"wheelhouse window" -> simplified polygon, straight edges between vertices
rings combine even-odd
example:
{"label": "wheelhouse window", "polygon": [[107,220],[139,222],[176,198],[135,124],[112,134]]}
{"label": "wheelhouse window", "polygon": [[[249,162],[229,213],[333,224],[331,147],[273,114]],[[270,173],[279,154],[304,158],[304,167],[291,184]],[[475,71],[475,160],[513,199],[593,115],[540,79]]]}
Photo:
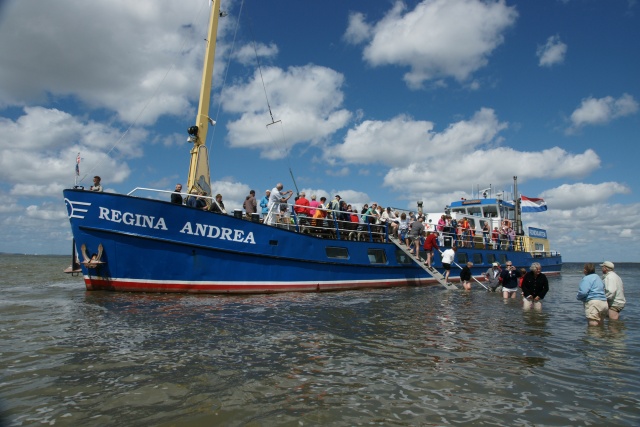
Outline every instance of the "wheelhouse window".
{"label": "wheelhouse window", "polygon": [[481,264],[483,263],[482,256],[480,253],[474,253],[473,256],[473,263],[476,264]]}
{"label": "wheelhouse window", "polygon": [[506,254],[499,254],[500,263],[501,265],[506,264],[507,260],[507,258]]}
{"label": "wheelhouse window", "polygon": [[348,251],[346,248],[338,247],[326,247],[325,250],[326,250],[326,254],[328,258],[341,259],[348,259],[349,257]]}
{"label": "wheelhouse window", "polygon": [[368,249],[368,256],[370,263],[375,264],[385,264],[387,263],[386,254],[384,250],[380,249]]}
{"label": "wheelhouse window", "polygon": [[481,207],[479,206],[472,206],[474,207],[469,207],[467,208],[469,216],[470,215],[477,216],[481,216]]}
{"label": "wheelhouse window", "polygon": [[491,253],[487,255],[487,258],[488,264],[492,264],[497,261],[496,260],[495,254]]}
{"label": "wheelhouse window", "polygon": [[456,257],[458,265],[459,264],[466,264],[468,261],[468,255],[465,253],[457,253]]}
{"label": "wheelhouse window", "polygon": [[496,206],[484,206],[484,216],[488,218],[496,218],[498,215],[498,211]]}
{"label": "wheelhouse window", "polygon": [[411,258],[405,253],[401,250],[396,250],[395,252],[396,260],[398,264],[410,264],[413,262]]}

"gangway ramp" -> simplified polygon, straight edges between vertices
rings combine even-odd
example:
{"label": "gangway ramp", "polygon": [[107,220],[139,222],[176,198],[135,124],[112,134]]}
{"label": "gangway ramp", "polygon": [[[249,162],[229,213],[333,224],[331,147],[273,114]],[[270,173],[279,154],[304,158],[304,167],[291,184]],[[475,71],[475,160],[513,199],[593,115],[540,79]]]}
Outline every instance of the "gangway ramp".
{"label": "gangway ramp", "polygon": [[436,268],[426,266],[423,262],[410,251],[408,247],[403,244],[400,240],[394,237],[389,236],[390,241],[396,245],[400,249],[412,259],[426,272],[439,283],[448,290],[458,290],[458,287],[452,283],[446,281],[444,276],[435,269]]}

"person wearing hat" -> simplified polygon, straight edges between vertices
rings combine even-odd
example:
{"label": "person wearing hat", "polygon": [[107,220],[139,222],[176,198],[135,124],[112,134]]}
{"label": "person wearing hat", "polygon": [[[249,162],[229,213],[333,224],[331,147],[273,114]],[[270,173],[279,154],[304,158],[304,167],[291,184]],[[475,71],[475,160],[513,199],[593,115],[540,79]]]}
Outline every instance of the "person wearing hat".
{"label": "person wearing hat", "polygon": [[489,285],[488,289],[493,292],[496,292],[500,286],[500,279],[501,271],[500,264],[496,262],[492,262],[492,267],[487,270],[484,275],[486,280]]}
{"label": "person wearing hat", "polygon": [[615,265],[610,261],[606,261],[600,265],[602,269],[604,286],[605,286],[605,293],[609,309],[608,314],[610,320],[618,320],[620,311],[624,308],[626,301],[624,294],[623,282],[619,276],[614,271]]}
{"label": "person wearing hat", "polygon": [[532,308],[538,311],[542,310],[542,300],[548,291],[549,289],[548,281],[546,277],[541,271],[541,265],[537,262],[533,262],[530,267],[530,271],[525,274],[522,281],[523,309],[527,310]]}

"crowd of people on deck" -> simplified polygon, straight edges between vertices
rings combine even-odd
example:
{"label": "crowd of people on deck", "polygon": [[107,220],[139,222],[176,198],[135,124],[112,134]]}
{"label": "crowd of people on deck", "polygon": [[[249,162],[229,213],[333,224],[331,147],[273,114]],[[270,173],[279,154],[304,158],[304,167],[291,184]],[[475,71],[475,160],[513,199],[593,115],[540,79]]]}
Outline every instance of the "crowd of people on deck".
{"label": "crowd of people on deck", "polygon": [[[261,222],[271,225],[287,225],[293,223],[317,225],[322,228],[336,226],[345,229],[363,229],[362,225],[371,225],[378,231],[384,228],[392,236],[397,238],[415,248],[419,247],[417,241],[424,242],[425,233],[435,233],[441,245],[471,248],[481,241],[477,239],[474,219],[463,217],[459,220],[452,216],[443,214],[436,224],[430,218],[427,224],[426,217],[420,212],[400,212],[390,207],[382,207],[375,202],[365,203],[360,211],[337,195],[330,202],[324,197],[317,198],[315,194],[308,199],[305,192],[299,192],[292,202],[293,190],[284,191],[283,183],[278,183],[272,190],[267,189],[263,198],[258,203],[254,189],[250,191],[243,204],[246,219],[254,219],[256,214]],[[509,250],[516,250],[516,232],[508,219],[492,229],[488,220],[483,223],[481,244],[486,248]],[[192,207],[219,213],[226,213],[221,194],[217,194],[213,200],[202,191],[192,190],[186,198],[182,197],[182,185],[178,183],[171,197],[172,203],[183,204]]]}

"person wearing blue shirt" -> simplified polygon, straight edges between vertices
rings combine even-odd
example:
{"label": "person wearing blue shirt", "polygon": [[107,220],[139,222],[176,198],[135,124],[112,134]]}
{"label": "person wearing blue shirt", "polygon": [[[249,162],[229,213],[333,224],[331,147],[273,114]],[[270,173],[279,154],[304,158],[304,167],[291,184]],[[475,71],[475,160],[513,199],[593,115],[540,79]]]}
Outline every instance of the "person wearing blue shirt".
{"label": "person wearing blue shirt", "polygon": [[584,264],[584,277],[580,283],[577,295],[577,299],[584,303],[585,313],[589,326],[596,326],[602,323],[604,317],[608,312],[608,305],[606,297],[604,284],[599,276],[595,272],[595,266],[591,263]]}
{"label": "person wearing blue shirt", "polygon": [[265,195],[261,200],[260,205],[262,209],[261,210],[261,211],[263,218],[267,218],[266,217],[269,212],[269,207],[268,207],[271,190],[266,190]]}

